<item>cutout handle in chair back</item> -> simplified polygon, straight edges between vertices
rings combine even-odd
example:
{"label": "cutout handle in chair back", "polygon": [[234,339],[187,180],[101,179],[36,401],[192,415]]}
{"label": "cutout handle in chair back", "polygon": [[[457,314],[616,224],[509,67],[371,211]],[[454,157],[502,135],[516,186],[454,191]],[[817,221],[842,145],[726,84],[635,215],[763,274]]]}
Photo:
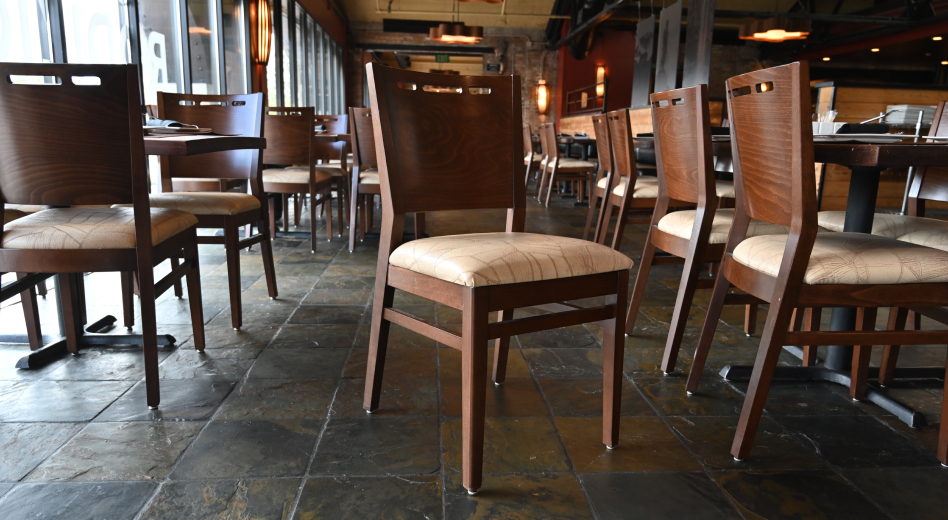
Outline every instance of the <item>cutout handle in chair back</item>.
{"label": "cutout handle in chair back", "polygon": [[267,148],[263,150],[263,160],[264,164],[283,165],[296,165],[309,164],[313,131],[311,127],[314,116],[314,109],[310,107],[268,107],[264,120],[264,135],[267,139]]}
{"label": "cutout handle in chair back", "polygon": [[370,108],[353,108],[349,109],[352,122],[352,148],[354,167],[358,167],[361,170],[378,167],[372,115]]}
{"label": "cutout handle in chair back", "polygon": [[809,77],[807,65],[798,62],[757,71],[727,79],[727,98],[731,133],[735,180],[738,198],[742,197],[745,210],[751,218],[790,227],[793,214],[801,216],[806,222],[800,221],[798,225],[816,226],[816,193],[813,154]]}
{"label": "cutout handle in chair back", "polygon": [[594,135],[595,135],[599,161],[602,169],[606,171],[612,171],[614,168],[611,147],[611,142],[606,114],[597,114],[592,117]]}
{"label": "cutout handle in chair back", "polygon": [[[236,95],[212,95],[178,94],[158,92],[159,118],[174,120],[204,128],[210,128],[216,133],[238,135],[248,137],[261,137],[263,133],[264,102],[262,94]],[[183,157],[169,157],[162,161],[162,178],[179,177],[225,179],[244,179],[257,177],[257,160],[260,150],[236,150]],[[165,165],[170,165],[170,171],[165,172]],[[188,104],[181,101],[194,103]]]}
{"label": "cutout handle in chair back", "polygon": [[716,197],[711,148],[710,114],[707,96],[707,85],[692,87],[650,94],[658,171],[670,198],[698,204],[703,191],[712,207],[716,206]]}
{"label": "cutout handle in chair back", "polygon": [[[511,208],[525,205],[523,144],[516,134],[522,131],[522,116],[520,78],[515,76],[478,77],[428,74],[386,67],[371,62],[367,68],[376,136],[383,138],[377,147],[384,199],[390,196],[394,213],[421,212],[485,208]],[[399,83],[416,85],[416,89],[400,88]]]}
{"label": "cutout handle in chair back", "polygon": [[0,63],[0,195],[6,203],[45,205],[106,205],[132,202],[133,179],[147,195],[143,136],[136,65],[96,65]]}
{"label": "cutout handle in chair back", "polygon": [[606,114],[613,156],[613,162],[615,170],[613,174],[616,179],[636,174],[636,166],[628,109],[621,109]]}

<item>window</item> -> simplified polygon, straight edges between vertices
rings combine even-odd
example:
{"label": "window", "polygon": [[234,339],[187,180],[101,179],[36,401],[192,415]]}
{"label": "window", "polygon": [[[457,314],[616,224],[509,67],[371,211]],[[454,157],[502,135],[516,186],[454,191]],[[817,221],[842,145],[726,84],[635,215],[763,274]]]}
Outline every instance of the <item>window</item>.
{"label": "window", "polygon": [[45,0],[8,0],[0,3],[0,61],[7,62],[52,62],[52,56],[51,45],[49,37],[47,9]]}
{"label": "window", "polygon": [[188,47],[190,55],[191,81],[192,92],[196,94],[221,94],[220,85],[219,66],[218,66],[220,50],[218,40],[219,36],[217,2],[213,0],[188,0]]}
{"label": "window", "polygon": [[250,91],[247,84],[249,57],[247,53],[247,37],[245,28],[243,11],[245,3],[240,0],[221,0],[224,43],[224,53],[226,94],[242,94]]}
{"label": "window", "polygon": [[128,15],[126,3],[121,0],[61,0],[67,62],[72,63],[122,64],[130,62]]}
{"label": "window", "polygon": [[271,51],[281,53],[283,70],[282,69],[283,99],[282,104],[286,106],[294,106],[294,93],[293,88],[295,80],[293,76],[294,65],[293,48],[294,50],[292,26],[290,19],[292,12],[288,6],[292,0],[276,0],[282,2],[281,10],[282,14],[282,41],[273,43],[279,43],[280,45]]}
{"label": "window", "polygon": [[139,0],[139,18],[140,22],[139,35],[141,58],[141,69],[145,104],[152,105],[157,104],[157,92],[182,93],[186,91],[183,64],[181,57],[182,35],[180,28],[180,0]]}

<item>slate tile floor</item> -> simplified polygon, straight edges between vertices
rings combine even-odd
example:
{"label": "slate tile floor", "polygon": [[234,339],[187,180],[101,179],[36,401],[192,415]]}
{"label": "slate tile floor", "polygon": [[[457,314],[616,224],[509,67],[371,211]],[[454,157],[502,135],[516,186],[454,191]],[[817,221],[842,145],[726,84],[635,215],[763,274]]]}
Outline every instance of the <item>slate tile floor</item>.
{"label": "slate tile floor", "polygon": [[[889,390],[925,413],[934,425],[914,431],[872,404],[853,403],[841,388],[822,384],[776,384],[772,391],[753,456],[738,464],[728,453],[746,385],[725,383],[715,373],[727,363],[752,363],[758,338],[744,338],[740,308],[724,312],[699,395],[686,396],[683,387],[708,295],[699,293],[676,373],[664,377],[658,369],[680,270],[672,267],[654,268],[640,316],[626,343],[620,449],[609,452],[601,445],[601,351],[597,327],[579,327],[521,336],[512,342],[507,383],[499,389],[488,383],[485,483],[480,496],[469,498],[460,484],[460,353],[394,326],[380,411],[368,417],[361,408],[377,244],[369,240],[350,255],[341,238],[321,242],[313,255],[305,238],[278,238],[275,243],[280,299],[268,300],[258,251],[242,252],[245,328],[231,331],[222,247],[201,245],[207,353],[193,351],[186,302],[166,295],[158,301],[159,330],[176,336],[179,346],[161,350],[162,405],[157,412],[146,409],[139,351],[127,348],[91,349],[33,371],[13,368],[25,345],[0,345],[0,518],[142,519],[219,518],[301,519],[448,518],[646,518],[891,518],[946,518],[948,473],[933,456],[940,411],[941,381],[901,383]],[[585,221],[585,209],[573,207],[570,199],[557,199],[549,210],[531,203],[527,230],[578,237]],[[429,215],[431,235],[497,230],[505,225],[503,211]],[[90,318],[120,313],[117,276],[105,274],[87,277]],[[459,312],[401,293],[397,305],[450,327],[459,324]],[[903,348],[904,365],[938,365],[945,361],[945,348]],[[24,331],[19,303],[10,301],[0,314],[3,331]],[[629,226],[623,250],[637,260],[645,235],[645,226]],[[56,332],[53,297],[41,302],[47,334]],[[797,363],[785,353],[782,363]]]}

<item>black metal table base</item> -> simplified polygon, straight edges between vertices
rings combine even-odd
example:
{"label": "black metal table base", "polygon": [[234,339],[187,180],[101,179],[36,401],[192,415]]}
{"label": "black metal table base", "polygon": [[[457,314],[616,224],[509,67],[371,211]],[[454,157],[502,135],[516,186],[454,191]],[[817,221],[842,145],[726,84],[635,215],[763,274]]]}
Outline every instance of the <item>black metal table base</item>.
{"label": "black metal table base", "polygon": [[[816,366],[805,367],[801,366],[777,366],[774,373],[773,380],[792,381],[822,381],[835,383],[849,388],[851,384],[850,373],[831,369],[820,364]],[[925,416],[890,396],[883,389],[868,385],[865,399],[896,415],[899,419],[914,428],[924,427],[927,423]],[[913,368],[895,368],[894,378],[902,379],[940,379],[944,377],[945,367],[915,367]],[[750,381],[754,366],[732,366],[728,365],[719,373],[727,381]],[[870,367],[868,376],[870,380],[878,378],[879,368]],[[795,356],[803,353],[799,347],[783,347]]]}

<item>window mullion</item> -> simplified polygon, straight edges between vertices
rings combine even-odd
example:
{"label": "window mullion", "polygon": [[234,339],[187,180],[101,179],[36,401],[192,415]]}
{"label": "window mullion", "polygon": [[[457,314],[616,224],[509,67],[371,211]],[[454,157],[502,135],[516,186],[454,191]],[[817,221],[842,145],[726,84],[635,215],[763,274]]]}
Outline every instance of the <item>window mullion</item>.
{"label": "window mullion", "polygon": [[48,8],[51,36],[50,40],[52,45],[54,63],[66,63],[67,59],[64,24],[62,5],[60,0],[48,0],[47,7]]}
{"label": "window mullion", "polygon": [[180,34],[182,35],[180,39],[181,43],[181,69],[184,92],[188,94],[192,93],[191,69],[190,46],[188,14],[188,0],[178,0],[179,14],[178,21]]}

